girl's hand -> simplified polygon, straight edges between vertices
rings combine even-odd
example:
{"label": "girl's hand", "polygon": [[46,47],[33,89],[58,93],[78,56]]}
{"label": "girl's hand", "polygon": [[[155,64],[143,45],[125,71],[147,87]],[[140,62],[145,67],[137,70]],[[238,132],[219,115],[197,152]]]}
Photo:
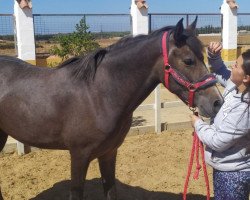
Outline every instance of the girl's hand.
{"label": "girl's hand", "polygon": [[209,47],[208,45],[208,49],[209,53],[210,53],[215,56],[220,54],[222,49],[222,44],[219,42],[210,42]]}
{"label": "girl's hand", "polygon": [[197,116],[193,114],[191,116],[190,114],[191,124],[193,128],[195,123],[195,122],[200,119],[202,119]]}

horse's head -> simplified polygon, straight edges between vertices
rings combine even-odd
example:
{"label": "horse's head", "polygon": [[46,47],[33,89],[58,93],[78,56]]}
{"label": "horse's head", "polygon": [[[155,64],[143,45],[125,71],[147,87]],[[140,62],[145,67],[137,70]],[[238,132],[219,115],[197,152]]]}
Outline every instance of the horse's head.
{"label": "horse's head", "polygon": [[172,92],[177,95],[180,99],[191,107],[198,107],[201,115],[208,117],[214,117],[220,108],[223,102],[222,97],[218,89],[215,84],[216,83],[215,78],[212,74],[210,74],[204,62],[203,51],[203,45],[199,40],[196,35],[195,30],[197,19],[186,29],[184,29],[183,24],[183,19],[180,20],[175,27],[165,32],[162,37],[162,49],[164,61],[165,70],[164,77],[162,75],[162,83]]}

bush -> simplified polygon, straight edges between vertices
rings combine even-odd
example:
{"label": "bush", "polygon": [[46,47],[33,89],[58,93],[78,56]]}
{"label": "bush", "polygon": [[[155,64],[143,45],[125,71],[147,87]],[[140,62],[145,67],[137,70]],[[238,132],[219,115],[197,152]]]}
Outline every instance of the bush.
{"label": "bush", "polygon": [[50,51],[53,55],[56,55],[62,58],[63,60],[67,59],[72,56],[78,56],[83,54],[84,55],[89,52],[95,50],[95,49],[100,47],[98,43],[94,40],[94,36],[92,35],[90,31],[88,31],[89,27],[86,23],[84,18],[82,18],[79,23],[75,25],[76,30],[75,32],[68,34],[61,34],[54,37],[55,42],[59,44],[59,46],[54,45]]}

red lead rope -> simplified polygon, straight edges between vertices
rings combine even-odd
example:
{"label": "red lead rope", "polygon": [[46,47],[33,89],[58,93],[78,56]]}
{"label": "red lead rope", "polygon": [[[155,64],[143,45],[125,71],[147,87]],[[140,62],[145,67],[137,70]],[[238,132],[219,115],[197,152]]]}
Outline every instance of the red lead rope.
{"label": "red lead rope", "polygon": [[185,186],[184,184],[183,200],[187,200],[186,199],[187,192],[189,180],[191,174],[192,168],[194,161],[194,155],[196,158],[196,168],[195,172],[193,176],[194,179],[197,180],[199,176],[199,172],[201,168],[201,166],[199,162],[199,150],[200,150],[202,158],[202,165],[204,173],[205,180],[207,192],[207,200],[210,200],[210,192],[208,176],[205,162],[204,153],[204,149],[203,145],[199,139],[195,131],[193,134],[193,143],[191,152],[189,165],[188,168],[188,172],[186,177]]}

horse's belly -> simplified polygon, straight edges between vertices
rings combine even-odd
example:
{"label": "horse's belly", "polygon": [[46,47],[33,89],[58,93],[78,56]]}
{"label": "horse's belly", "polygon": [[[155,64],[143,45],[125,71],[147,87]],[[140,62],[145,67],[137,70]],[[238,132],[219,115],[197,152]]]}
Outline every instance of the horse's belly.
{"label": "horse's belly", "polygon": [[28,145],[33,146],[40,148],[59,149],[65,149],[65,145],[63,141],[63,139],[61,135],[61,129],[62,125],[59,123],[53,122],[48,120],[45,121],[41,120],[37,121],[34,119],[27,120],[30,119],[26,117],[25,119],[17,117],[14,113],[10,118],[0,114],[0,129],[10,136],[23,143]]}
{"label": "horse's belly", "polygon": [[40,148],[53,149],[66,149],[66,147],[62,138],[61,137],[60,133],[54,132],[52,135],[52,130],[40,129],[40,131],[38,127],[38,130],[25,129],[25,127],[21,129],[9,128],[11,129],[3,127],[3,131],[5,132],[12,137],[21,142],[27,145],[36,147]]}
{"label": "horse's belly", "polygon": [[17,140],[26,144],[42,148],[65,148],[65,146],[61,134],[62,127],[63,125],[61,121],[63,121],[61,116],[58,111],[56,111],[53,103],[48,101],[46,104],[39,104],[35,101],[29,100],[31,101],[25,100],[19,95],[14,95],[8,94],[1,98],[0,99],[0,129]]}
{"label": "horse's belly", "polygon": [[118,149],[118,148],[123,142],[131,126],[132,120],[132,116],[128,116],[127,118],[123,119],[121,123],[119,124],[117,124],[116,129],[112,132],[108,134],[107,135],[106,139],[101,142],[98,146],[93,152],[93,159],[101,156],[108,152]]}

